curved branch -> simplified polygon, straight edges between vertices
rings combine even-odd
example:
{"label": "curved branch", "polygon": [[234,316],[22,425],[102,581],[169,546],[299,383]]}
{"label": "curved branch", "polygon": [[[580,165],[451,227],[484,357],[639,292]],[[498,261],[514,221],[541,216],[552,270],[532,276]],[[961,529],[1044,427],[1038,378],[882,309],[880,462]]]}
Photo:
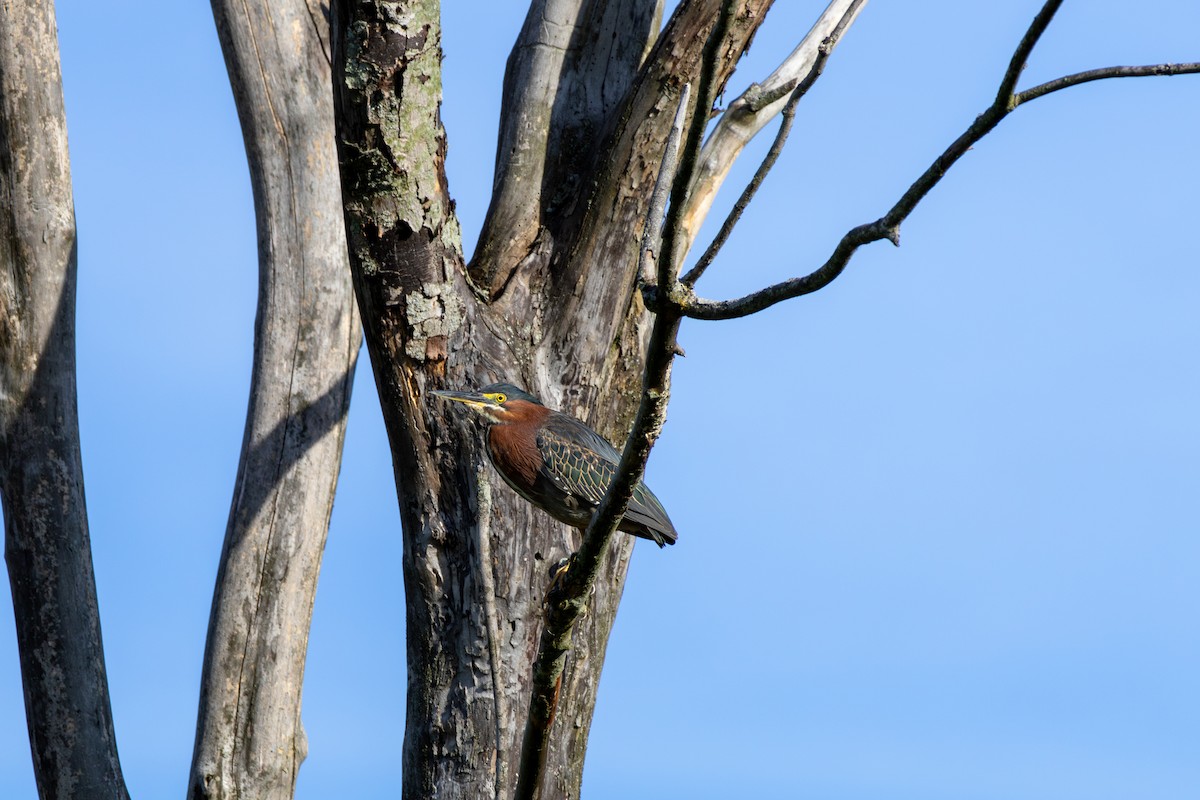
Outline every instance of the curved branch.
{"label": "curved branch", "polygon": [[0,18],[0,500],[3,504],[5,546],[33,767],[40,797],[128,799],[118,757],[106,672],[86,507],[78,422],[75,355],[76,235],[54,4],[49,0],[6,3]]}
{"label": "curved branch", "polygon": [[575,623],[585,611],[587,598],[600,571],[603,556],[642,476],[650,451],[660,432],[665,419],[670,387],[670,370],[676,350],[675,340],[681,317],[677,312],[656,314],[648,350],[644,386],[636,417],[615,476],[584,535],[583,541],[564,575],[552,588],[547,598],[547,608],[532,677],[533,683],[521,757],[515,800],[532,800],[537,797],[549,734],[555,718],[560,687]]}
{"label": "curved branch", "polygon": [[1114,66],[1089,70],[1057,78],[1016,94],[1014,106],[1018,106],[1060,90],[1094,81],[1112,78],[1169,76],[1200,73],[1200,62],[1186,62],[1175,64],[1168,63],[1138,66]]}
{"label": "curved branch", "polygon": [[240,118],[254,192],[259,248],[259,288],[251,392],[241,457],[209,620],[189,793],[192,800],[246,797],[291,798],[307,745],[299,714],[311,615],[340,465],[350,393],[361,333],[350,282],[335,145],[327,25],[314,0],[212,0],[213,12]]}
{"label": "curved branch", "polygon": [[[1104,78],[1153,76],[1200,73],[1200,63],[1164,64],[1135,67],[1110,67],[1070,75],[1042,84],[1022,93],[1012,94],[1011,89],[1024,64],[1014,57],[1001,82],[1002,91],[1008,86],[1009,94],[1002,93],[922,174],[883,217],[852,229],[843,236],[826,262],[808,275],[790,279],[734,300],[716,301],[689,295],[682,300],[684,315],[695,319],[718,320],[748,316],[782,301],[821,290],[841,274],[859,247],[885,238],[898,246],[900,226],[919,203],[937,184],[954,163],[1020,105],[1064,88]],[[1017,53],[1025,59],[1061,1],[1050,0],[1038,14],[1018,47]]]}
{"label": "curved branch", "polygon": [[674,267],[686,251],[682,245],[680,235],[684,209],[691,183],[696,171],[704,136],[716,97],[717,49],[729,30],[735,12],[735,3],[724,0],[719,16],[706,44],[702,59],[696,106],[679,161],[679,174],[672,182],[671,200],[664,226],[661,256],[658,263],[658,286],[670,291],[674,288],[678,270]]}

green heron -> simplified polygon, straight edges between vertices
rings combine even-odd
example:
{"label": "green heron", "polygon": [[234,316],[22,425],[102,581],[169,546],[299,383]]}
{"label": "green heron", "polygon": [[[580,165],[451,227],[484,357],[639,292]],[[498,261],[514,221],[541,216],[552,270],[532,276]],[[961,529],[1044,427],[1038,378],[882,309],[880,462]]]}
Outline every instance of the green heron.
{"label": "green heron", "polygon": [[[531,503],[560,521],[578,528],[586,528],[613,478],[621,456],[610,443],[582,422],[568,415],[550,409],[524,390],[507,383],[495,383],[473,392],[435,390],[433,394],[468,405],[491,423],[487,437],[487,451],[492,464],[512,489]],[[676,542],[677,533],[661,503],[644,483],[639,482],[618,529],[655,542],[661,547]]]}

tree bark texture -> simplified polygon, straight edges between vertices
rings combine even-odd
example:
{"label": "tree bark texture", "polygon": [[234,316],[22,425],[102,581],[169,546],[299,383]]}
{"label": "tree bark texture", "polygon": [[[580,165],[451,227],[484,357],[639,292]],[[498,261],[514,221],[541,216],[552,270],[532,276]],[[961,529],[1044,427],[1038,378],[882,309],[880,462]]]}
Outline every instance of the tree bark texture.
{"label": "tree bark texture", "polygon": [[35,777],[41,798],[127,798],[116,747],[105,668],[87,519],[78,426],[75,366],[76,235],[54,8],[51,0],[21,0],[0,7],[0,489],[5,521],[5,555],[10,579]]}
{"label": "tree bark texture", "polygon": [[[512,793],[550,564],[579,547],[580,532],[557,523],[516,496],[481,461],[482,431],[427,395],[432,388],[476,386],[503,378],[523,385],[547,403],[583,419],[618,443],[623,440],[640,394],[647,317],[635,288],[640,234],[680,89],[699,74],[701,50],[720,9],[718,0],[685,0],[659,37],[656,2],[535,2],[508,64],[494,197],[475,260],[466,266],[444,171],[445,134],[440,121],[440,9],[437,1],[336,0],[333,25],[335,115],[352,271],[392,449],[403,528],[409,674],[403,796],[409,799],[507,797]],[[609,550],[587,615],[576,629],[551,742],[542,798],[578,797],[584,754],[604,652],[632,549],[632,537],[621,535]],[[769,0],[744,0],[720,52],[717,84],[723,85],[769,7]]]}
{"label": "tree bark texture", "polygon": [[622,100],[661,23],[662,1],[534,0],[509,58],[504,81],[494,191],[472,267],[473,279],[493,296],[499,292],[517,267],[528,258],[549,257],[560,221],[574,212],[584,189],[582,182],[595,168],[597,132],[610,122],[610,113]]}
{"label": "tree bark texture", "polygon": [[307,748],[300,717],[302,683],[312,609],[338,474],[354,367],[361,337],[348,269],[333,126],[327,17],[316,0],[213,0],[213,9],[244,134],[257,215],[260,276],[251,395],[242,453],[214,596],[203,671],[196,743],[189,786],[189,798],[290,798]]}

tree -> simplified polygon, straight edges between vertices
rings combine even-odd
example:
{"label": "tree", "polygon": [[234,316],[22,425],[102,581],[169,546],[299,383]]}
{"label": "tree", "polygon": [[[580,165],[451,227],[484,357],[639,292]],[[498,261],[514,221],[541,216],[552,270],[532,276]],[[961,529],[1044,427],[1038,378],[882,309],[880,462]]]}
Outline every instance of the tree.
{"label": "tree", "polygon": [[[445,505],[451,509],[458,507],[457,517],[450,517],[458,520],[454,524],[446,523],[439,523],[432,526],[437,529],[443,526],[449,530],[471,529],[472,525],[468,516],[462,516],[462,509],[470,510],[470,506],[475,496],[472,490],[477,474],[467,468],[478,462],[478,439],[473,438],[473,434],[457,431],[446,431],[437,435],[445,439],[436,439],[441,443],[437,453],[451,453],[445,456],[446,469],[451,470],[452,480],[443,480],[444,491],[459,493],[457,501]],[[398,350],[384,359],[375,359],[377,372],[383,377],[379,382],[384,388],[385,408],[392,409],[392,413],[396,414],[389,420],[393,430],[401,433],[395,437],[402,442],[419,440],[417,433],[425,434],[419,431],[414,433],[403,428],[404,423],[411,423],[416,419],[421,418],[411,415],[400,415],[395,413],[396,405],[393,401],[404,401],[411,405],[415,402],[413,396],[404,394],[402,382],[386,374],[386,369],[405,364],[407,359],[426,363],[427,368],[436,369],[439,361],[438,353],[437,332],[426,325],[425,329],[413,329],[417,332],[425,333],[424,340],[426,344],[424,359],[411,351],[403,349],[403,355]],[[493,504],[496,508],[496,515],[493,519],[493,543],[504,542],[505,548],[514,548],[535,547],[521,537],[500,535],[499,523],[510,524],[516,520],[521,525],[534,525],[536,531],[535,536],[540,536],[550,542],[550,537],[559,537],[557,551],[563,551],[562,541],[563,531],[550,527],[540,518],[519,505],[512,503],[511,499],[497,492],[492,494]],[[443,539],[439,539],[438,530],[433,530],[430,537],[434,549],[443,548],[450,554],[444,556],[446,568],[450,570],[450,575],[456,575],[456,570],[472,573],[478,571],[478,567],[473,565],[472,561],[480,558],[478,552],[473,550],[469,542],[458,540],[448,534]],[[520,596],[515,602],[529,608],[529,613],[523,614],[513,614],[510,609],[503,615],[504,619],[516,618],[525,620],[536,619],[536,612],[535,607],[538,600],[545,571],[543,567],[530,568],[527,575],[522,575],[522,581],[516,581],[512,584]],[[412,287],[408,287],[401,282],[402,293],[396,296],[403,301],[406,308],[413,304],[433,306],[436,312],[438,303],[452,315],[452,308],[454,301],[450,300],[449,289],[441,289],[431,294],[423,289],[414,297]],[[451,705],[451,708],[462,709],[463,723],[458,729],[468,731],[473,719],[477,727],[486,728],[487,716],[486,705],[482,704],[467,705],[465,697],[458,701],[462,705]],[[558,757],[563,759],[568,766],[566,770],[566,782],[577,780],[578,770],[578,761],[581,757],[581,748],[576,741],[574,755],[569,747],[557,746],[552,748],[551,753],[558,752]],[[410,720],[410,734],[408,756],[409,766],[413,766],[414,761],[420,763],[422,758],[427,758],[427,747],[422,743],[419,724],[415,727]],[[377,348],[389,343],[393,348],[409,343],[403,340],[408,338],[407,333],[402,333],[403,339],[399,342],[380,335],[378,328],[372,332],[372,323],[379,325],[385,323],[387,318],[372,320],[369,314],[367,320],[368,342],[372,341],[373,336]],[[448,763],[443,760],[437,764],[430,767],[426,761],[426,770],[414,769],[406,770],[406,780],[415,782],[437,780],[428,776],[428,769],[449,769]],[[389,241],[387,237],[378,233],[384,229],[376,222],[377,232],[376,240],[372,240],[370,235],[364,235],[360,232],[358,257],[361,258],[361,248],[370,249],[372,244],[382,242],[393,247],[391,252],[397,252],[395,248],[396,242]],[[421,572],[421,565],[408,563],[409,592],[410,600],[415,595],[420,595],[419,591],[413,591],[413,581],[419,581],[424,576],[431,575],[425,566],[425,572]],[[567,215],[566,222],[561,223],[569,226],[563,229],[570,233],[574,230],[576,236],[586,239],[586,234],[589,229],[586,215],[579,221],[574,221]],[[599,600],[593,601],[593,613],[587,617],[587,625],[594,626],[600,624],[602,611],[604,607],[604,595],[601,595]],[[598,291],[622,291],[627,289],[631,291],[633,282],[629,281],[615,281],[611,283],[604,283],[594,289]],[[587,408],[592,409],[592,413],[602,415],[593,419],[601,419],[605,413],[605,409],[596,409],[596,405],[588,398],[573,396],[568,393],[568,397],[580,397],[580,402],[577,402],[575,410],[581,411]],[[636,267],[636,261],[629,261],[629,252],[636,253],[636,242],[632,243],[632,249],[630,241],[625,241],[622,245],[626,251],[625,264],[625,271],[629,273],[630,279]],[[455,259],[451,240],[448,251],[442,253],[432,266],[441,269],[446,269],[446,261],[452,264]],[[613,392],[611,396],[606,396],[611,403],[611,408],[606,411],[612,415],[613,420],[619,419],[618,408],[623,402],[619,400],[623,392]],[[360,276],[359,298],[366,297],[379,296],[381,290],[367,283],[365,291],[361,282],[370,276]],[[409,537],[414,529],[420,530],[420,523],[414,518],[419,516],[419,512],[410,507],[406,509]],[[410,470],[401,470],[398,482],[418,480],[427,480],[428,470],[424,479]],[[468,617],[468,630],[486,630],[488,623],[485,619],[472,619]],[[624,232],[628,235],[629,225],[636,228],[642,216],[642,208],[638,212],[626,219]],[[368,190],[378,190],[378,185],[373,182],[380,176],[370,171],[372,164],[368,163],[366,175],[372,181],[366,181]],[[534,381],[530,381],[535,390],[539,390],[546,395],[553,397],[556,390],[553,386],[540,385]],[[695,71],[695,65],[698,60],[698,49],[703,43],[703,37],[699,37],[701,41],[692,42],[692,47],[697,48],[691,51],[691,58],[695,59],[690,70]],[[509,715],[515,719],[522,714],[521,703],[509,703]],[[419,90],[421,85],[437,84],[437,79],[427,83],[421,78],[428,78],[428,74],[414,74],[419,85],[414,84],[414,91]],[[527,644],[532,643],[535,633],[532,625],[527,625],[523,633],[523,639]],[[591,382],[596,380],[594,371],[587,369],[581,379],[584,385],[595,385]],[[434,652],[438,652],[438,640],[435,636],[422,645]],[[583,684],[588,687],[588,691],[594,691],[594,675],[583,675]],[[454,368],[464,370],[474,368],[484,371],[484,367],[470,367],[469,357],[465,356],[463,362]],[[622,426],[611,420],[608,424],[608,434],[619,433]],[[436,166],[438,155],[435,147],[432,151],[427,153],[428,163]],[[410,615],[409,624],[409,631],[421,630],[420,619],[414,620]],[[487,354],[488,349],[482,342],[475,342],[471,347],[478,347],[477,353]],[[354,96],[341,98],[343,105],[353,110]],[[637,392],[635,388],[625,392],[625,413],[628,414],[628,407],[629,397]],[[571,240],[569,235],[564,236],[560,230],[553,241],[557,243]],[[435,416],[431,423],[433,431],[443,431],[437,426],[444,425]],[[419,213],[437,213],[437,207],[435,203],[430,210],[423,206]],[[551,364],[555,357],[562,357],[562,347],[552,348],[557,351],[551,355]],[[658,130],[658,141],[665,137],[665,126],[659,125]],[[597,642],[593,645],[593,650],[602,643],[603,636],[596,639],[589,639],[588,642]],[[397,241],[406,247],[410,245],[409,237],[402,237]],[[438,598],[437,602],[453,602],[462,603],[463,599],[454,599],[451,594],[451,599],[445,600]],[[586,654],[587,648],[580,648],[580,640],[577,633],[576,643],[578,652],[582,651]],[[481,777],[468,775],[467,781],[475,781],[477,787]],[[387,58],[392,58],[395,54],[385,47],[383,54]],[[449,619],[454,620],[456,624],[462,624],[462,620],[457,619],[457,614],[450,614]],[[409,608],[410,614],[416,614],[420,608],[413,609],[414,603],[410,601]],[[445,633],[440,627],[434,625],[433,630],[442,631],[443,636],[449,636],[452,641],[455,637]],[[446,618],[442,615],[433,612],[431,619],[438,620]],[[410,695],[410,703],[422,703],[422,697],[414,698]],[[649,161],[646,166],[653,171],[656,167],[656,161]],[[421,260],[420,264],[423,270],[430,265],[429,261]],[[420,493],[413,495],[411,486],[406,497],[420,497]],[[623,375],[630,385],[636,382],[628,375]],[[355,239],[354,226],[352,222],[352,253]],[[419,254],[426,251],[424,245],[413,252]],[[344,163],[352,164],[352,169],[359,166],[347,158]],[[445,247],[445,242],[434,242],[434,247]],[[481,375],[468,375],[462,372],[462,377],[470,377],[478,379]],[[419,793],[422,788],[420,783],[409,784],[419,788],[414,790]],[[487,252],[486,242],[487,238],[485,234],[485,244],[481,246],[481,252]],[[559,402],[560,407],[570,408],[570,403]],[[502,511],[504,504],[512,504],[511,509]],[[443,204],[441,214],[448,215],[448,210]],[[377,123],[368,119],[365,128]],[[407,43],[418,47],[419,41],[414,40]],[[446,443],[456,443],[448,452]],[[472,763],[472,759],[463,756],[463,762]],[[446,784],[443,780],[438,787],[445,790]],[[430,319],[445,318],[445,314],[440,314]],[[595,263],[601,259],[594,261],[581,261],[581,264]],[[463,301],[463,314],[468,307],[467,302]],[[458,285],[456,292],[461,295],[462,285]],[[497,582],[502,591],[506,582]],[[405,97],[411,98],[415,95],[411,90]],[[433,109],[429,106],[423,106],[429,114]],[[354,114],[347,114],[352,122],[355,122]],[[414,659],[415,663],[422,663],[419,655]],[[474,639],[482,640],[481,634],[476,633]],[[638,198],[638,203],[644,206],[644,198]],[[383,290],[396,289],[384,284]],[[353,134],[355,130],[352,124],[348,130]],[[421,65],[421,70],[426,70],[429,65]],[[577,230],[570,228],[570,224],[576,224]],[[451,578],[450,585],[459,585]],[[586,720],[584,720],[583,729],[586,734]],[[613,228],[615,232],[620,233],[621,228]],[[561,205],[554,205],[553,209],[558,210]],[[570,692],[568,696],[564,702],[570,702]],[[351,174],[354,175],[362,174],[362,170]],[[605,307],[605,302],[600,302],[599,307]],[[386,42],[385,37],[375,41]],[[452,270],[444,276],[438,276],[448,278]],[[570,341],[570,337],[564,334],[566,341]],[[550,254],[544,253],[546,259],[550,258]],[[624,543],[626,550],[628,554],[628,543]],[[499,659],[504,661],[503,651]],[[508,763],[510,770],[512,762],[510,758]],[[420,227],[414,227],[414,231],[419,231]],[[438,267],[438,261],[442,261],[442,266]],[[393,392],[389,400],[388,391]],[[401,277],[412,279],[411,275]],[[413,212],[412,206],[406,211]],[[420,715],[419,709],[413,714]],[[353,192],[352,188],[348,187],[348,192]],[[435,283],[445,283],[440,279]],[[412,155],[406,149],[406,155]],[[636,347],[630,349],[636,353]],[[423,55],[426,50],[419,50]],[[402,464],[404,459],[397,459]],[[450,691],[451,698],[455,693]],[[387,270],[383,270],[385,278]],[[384,333],[388,330],[384,325]],[[425,452],[419,448],[417,452]],[[353,202],[352,205],[352,220],[353,218]],[[413,572],[419,573],[414,577]],[[370,24],[366,27],[370,31]],[[502,235],[498,239],[505,239]],[[440,374],[433,377],[440,378]],[[471,693],[466,697],[473,697]],[[637,303],[636,296],[633,302]],[[475,718],[471,715],[480,715]],[[378,163],[373,166],[378,168]],[[371,233],[369,228],[366,233]],[[477,686],[475,691],[480,691]],[[360,112],[360,116],[366,116]],[[383,263],[382,259],[376,259]],[[581,265],[578,269],[584,269]],[[441,513],[449,513],[447,510]],[[540,524],[543,528],[537,528]],[[446,579],[443,575],[440,579]],[[493,214],[492,219],[497,217]],[[492,307],[497,306],[494,302]],[[710,20],[710,15],[706,20]],[[401,327],[401,331],[406,330]]]}

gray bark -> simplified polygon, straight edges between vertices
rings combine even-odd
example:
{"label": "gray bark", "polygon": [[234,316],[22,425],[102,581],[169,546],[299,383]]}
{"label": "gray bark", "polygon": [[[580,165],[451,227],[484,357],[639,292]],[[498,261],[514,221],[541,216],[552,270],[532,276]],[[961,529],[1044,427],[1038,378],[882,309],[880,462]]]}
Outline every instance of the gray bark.
{"label": "gray bark", "polygon": [[[513,787],[550,563],[579,547],[580,532],[560,525],[513,494],[481,461],[480,431],[427,396],[430,388],[476,386],[502,377],[524,385],[550,405],[583,418],[614,441],[623,441],[640,393],[647,317],[634,288],[641,228],[681,85],[698,74],[701,49],[720,5],[716,0],[684,2],[639,71],[639,64],[653,36],[654,2],[612,4],[646,22],[637,28],[609,11],[586,20],[592,28],[578,29],[579,55],[546,53],[542,68],[522,66],[533,28],[528,23],[510,61],[496,188],[526,212],[509,216],[496,201],[469,276],[443,170],[444,132],[440,124],[440,21],[437,1],[340,0],[334,4],[334,92],[351,264],[393,455],[405,545],[409,682],[403,770],[406,799],[508,797]],[[633,545],[631,537],[620,536],[607,553],[587,615],[577,627],[551,739],[542,797],[577,797],[601,665]],[[742,2],[717,71],[723,84],[770,4]],[[545,87],[555,86],[570,64],[575,71],[554,97],[567,110],[557,119]],[[562,165],[574,178],[550,194],[546,177]],[[535,88],[514,86],[514,74],[526,70]],[[508,185],[519,170],[542,178]],[[606,94],[599,87],[615,80],[625,90]],[[611,61],[598,55],[601,45],[623,56]],[[520,163],[507,165],[508,153],[520,153]],[[578,3],[575,24],[585,23]]]}
{"label": "gray bark", "polygon": [[243,448],[211,612],[189,793],[189,798],[290,798],[307,748],[300,717],[302,683],[312,609],[338,474],[353,374],[361,333],[350,286],[333,131],[327,20],[320,5],[312,0],[213,0],[213,9],[241,121],[251,173],[259,235],[260,284],[251,393]]}
{"label": "gray bark", "polygon": [[0,491],[5,517],[5,553],[13,598],[28,725],[36,780],[41,798],[127,798],[116,749],[105,668],[85,502],[77,413],[74,340],[76,245],[65,118],[53,3],[33,1],[6,3],[0,11]]}
{"label": "gray bark", "polygon": [[658,30],[662,11],[662,0],[534,0],[508,60],[504,82],[494,190],[471,269],[472,279],[494,296],[499,293],[517,266],[528,259],[548,258],[561,231],[561,221],[570,218],[587,189],[585,181],[593,173],[599,149],[594,146],[612,121],[611,112],[623,99]]}

